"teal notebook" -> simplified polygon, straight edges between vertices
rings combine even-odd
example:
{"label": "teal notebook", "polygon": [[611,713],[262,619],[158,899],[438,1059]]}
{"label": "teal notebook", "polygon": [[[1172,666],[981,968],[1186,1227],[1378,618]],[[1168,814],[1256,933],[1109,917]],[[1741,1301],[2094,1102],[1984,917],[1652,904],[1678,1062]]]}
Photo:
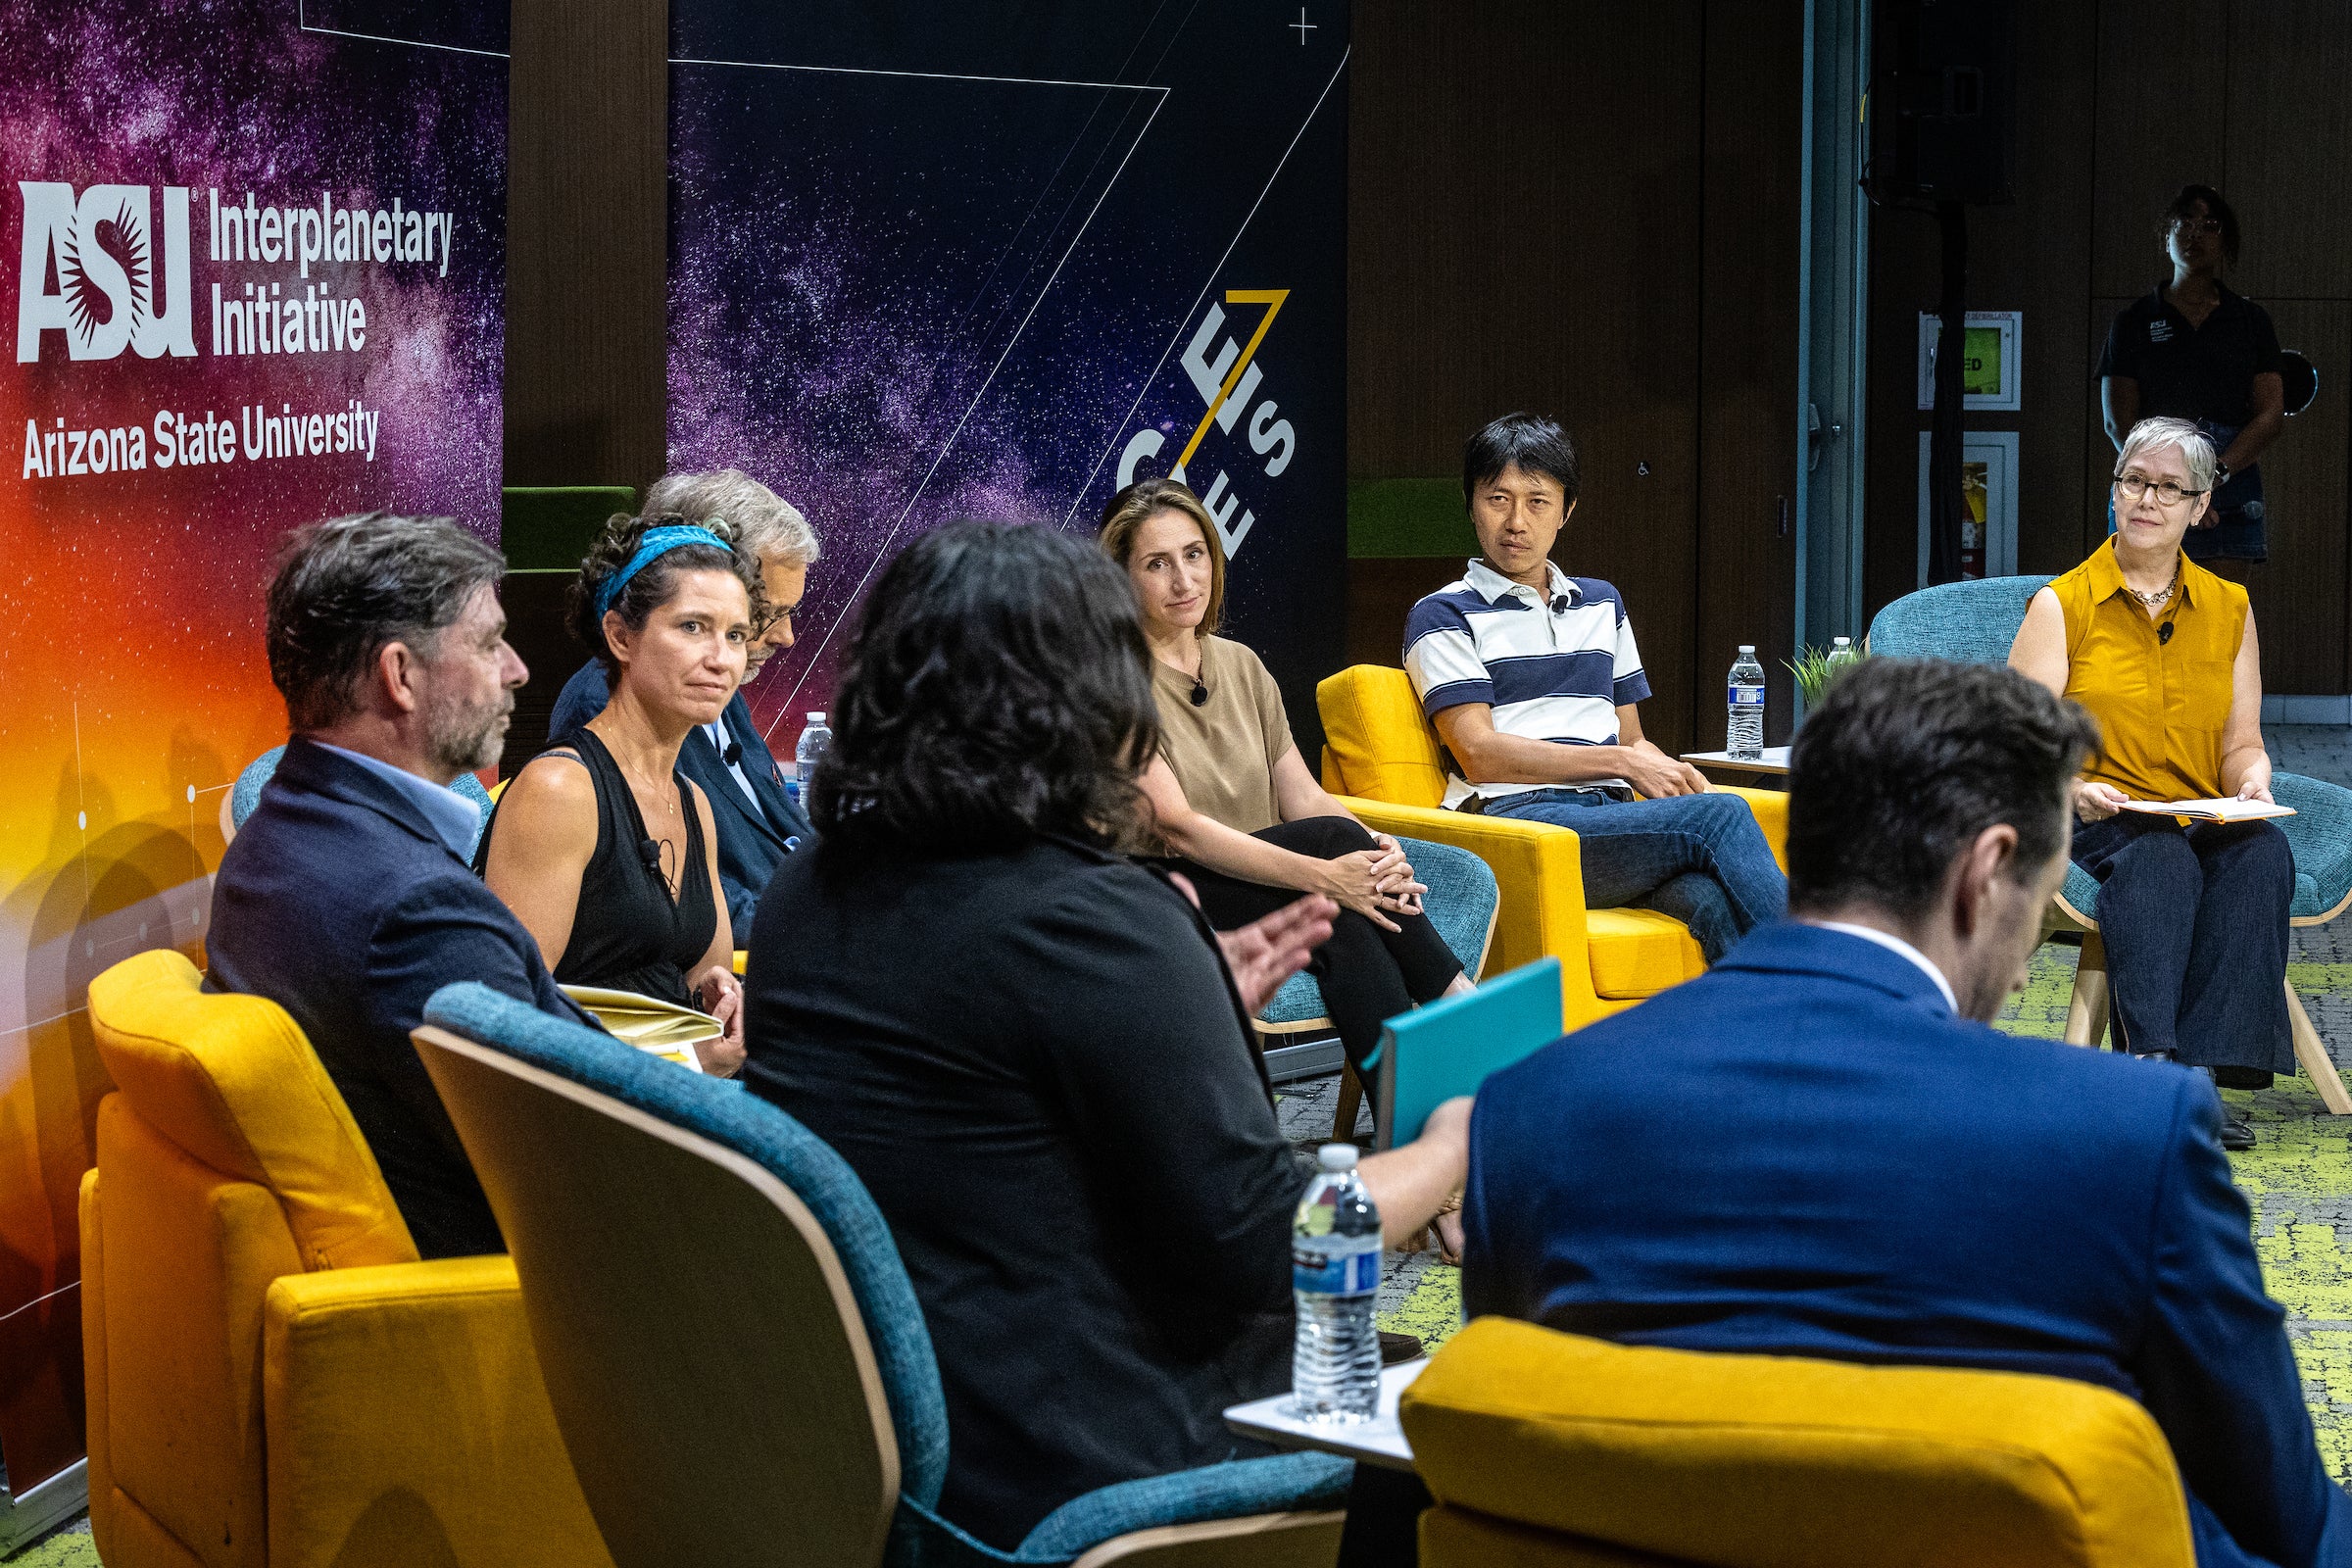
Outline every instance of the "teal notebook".
{"label": "teal notebook", "polygon": [[1489,1075],[1517,1062],[1562,1036],[1563,1024],[1560,960],[1547,956],[1484,983],[1470,993],[1441,1001],[1392,1018],[1384,1028],[1376,1062],[1374,1145],[1383,1151],[1415,1140],[1435,1107],[1453,1097],[1474,1094]]}

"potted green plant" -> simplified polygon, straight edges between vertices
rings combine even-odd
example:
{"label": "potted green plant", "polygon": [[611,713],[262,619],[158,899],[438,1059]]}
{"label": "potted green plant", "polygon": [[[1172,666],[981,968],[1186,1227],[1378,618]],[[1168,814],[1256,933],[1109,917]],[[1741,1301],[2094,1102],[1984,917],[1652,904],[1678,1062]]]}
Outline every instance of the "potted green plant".
{"label": "potted green plant", "polygon": [[1838,637],[1830,648],[1802,647],[1793,661],[1786,662],[1798,686],[1801,710],[1809,711],[1816,708],[1834,681],[1867,657],[1867,651],[1854,649],[1847,638]]}

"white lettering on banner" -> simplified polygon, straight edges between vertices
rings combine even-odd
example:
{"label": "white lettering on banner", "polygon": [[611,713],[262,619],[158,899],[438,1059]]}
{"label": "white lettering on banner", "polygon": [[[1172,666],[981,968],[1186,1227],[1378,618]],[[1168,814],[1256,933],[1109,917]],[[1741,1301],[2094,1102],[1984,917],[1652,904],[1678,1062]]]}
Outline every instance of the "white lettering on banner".
{"label": "white lettering on banner", "polygon": [[[70,361],[113,360],[127,346],[143,358],[197,356],[190,255],[190,189],[160,186],[160,226],[155,218],[159,187],[101,183],[76,192],[65,181],[19,181],[23,215],[17,345],[18,364],[37,363],[49,333],[63,334]],[[208,259],[214,263],[289,265],[303,298],[290,297],[283,280],[210,281],[213,355],[361,352],[368,342],[366,303],[323,278],[311,283],[313,264],[411,262],[435,265],[446,278],[454,250],[454,214],[407,207],[396,197],[386,211],[345,208],[323,190],[314,206],[262,206],[251,190],[223,205],[219,189],[208,190]]]}
{"label": "white lettering on banner", "polygon": [[148,468],[166,469],[252,462],[327,458],[348,455],[372,464],[377,451],[381,413],[354,397],[332,412],[296,412],[286,402],[273,414],[263,404],[241,406],[234,420],[206,410],[201,417],[170,409],[157,411],[148,424],[104,428],[71,428],[61,416],[44,431],[36,419],[26,418],[21,478],[63,479]]}
{"label": "white lettering on banner", "polygon": [[[1244,412],[1256,405],[1244,426],[1250,451],[1267,460],[1262,470],[1269,479],[1283,474],[1296,455],[1298,435],[1271,398],[1254,403],[1266,374],[1254,356],[1289,290],[1234,290],[1225,295],[1228,303],[1266,305],[1267,311],[1246,348],[1223,334],[1226,317],[1221,305],[1212,301],[1179,360],[1206,411],[1189,446],[1167,476],[1185,481],[1185,459],[1192,459],[1210,425],[1229,436],[1242,424]],[[1238,553],[1253,525],[1254,515],[1232,487],[1228,471],[1220,468],[1200,497],[1217,526],[1229,558]],[[1147,426],[1130,437],[1122,451],[1117,476],[1120,489],[1135,481],[1137,466],[1164,449],[1161,432]]]}
{"label": "white lettering on banner", "polygon": [[18,363],[37,362],[45,332],[63,332],[72,361],[111,360],[128,346],[143,358],[196,355],[191,326],[189,249],[189,193],[184,187],[164,187],[161,256],[151,220],[153,191],[147,186],[93,185],[76,197],[70,183],[19,181],[24,212],[17,350]]}

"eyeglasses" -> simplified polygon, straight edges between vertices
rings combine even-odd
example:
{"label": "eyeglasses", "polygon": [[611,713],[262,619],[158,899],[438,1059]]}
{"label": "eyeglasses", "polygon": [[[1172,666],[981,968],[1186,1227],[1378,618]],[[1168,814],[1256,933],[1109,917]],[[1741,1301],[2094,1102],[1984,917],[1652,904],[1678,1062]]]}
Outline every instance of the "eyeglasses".
{"label": "eyeglasses", "polygon": [[2175,220],[2176,230],[2217,237],[2224,232],[2224,225],[2219,219],[2210,217],[2200,220],[2184,217]]}
{"label": "eyeglasses", "polygon": [[789,623],[794,613],[794,609],[772,609],[758,613],[753,617],[751,630],[752,640],[757,641],[763,637],[779,623]]}
{"label": "eyeglasses", "polygon": [[2171,480],[2153,481],[2134,470],[2116,475],[2114,483],[2117,493],[2128,503],[2136,503],[2152,490],[2160,504],[2167,507],[2178,505],[2184,500],[2204,495],[2207,491],[2187,489]]}

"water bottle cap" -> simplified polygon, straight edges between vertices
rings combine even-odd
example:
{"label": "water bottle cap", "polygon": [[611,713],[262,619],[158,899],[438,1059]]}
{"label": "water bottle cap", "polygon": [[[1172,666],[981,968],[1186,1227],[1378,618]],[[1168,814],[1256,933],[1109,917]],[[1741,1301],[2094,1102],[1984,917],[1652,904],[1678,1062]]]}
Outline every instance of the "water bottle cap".
{"label": "water bottle cap", "polygon": [[1741,655],[1752,655],[1755,651],[1755,645],[1739,645],[1738,652]]}
{"label": "water bottle cap", "polygon": [[1833,640],[1834,647],[1845,647],[1850,646],[1850,638],[1846,636],[1836,636]]}
{"label": "water bottle cap", "polygon": [[816,724],[823,724],[827,722],[827,713],[821,710],[808,711],[806,717],[808,722]]}
{"label": "water bottle cap", "polygon": [[1319,1168],[1326,1172],[1335,1173],[1354,1169],[1358,1163],[1359,1152],[1355,1145],[1344,1143],[1324,1144],[1318,1151],[1317,1157]]}

